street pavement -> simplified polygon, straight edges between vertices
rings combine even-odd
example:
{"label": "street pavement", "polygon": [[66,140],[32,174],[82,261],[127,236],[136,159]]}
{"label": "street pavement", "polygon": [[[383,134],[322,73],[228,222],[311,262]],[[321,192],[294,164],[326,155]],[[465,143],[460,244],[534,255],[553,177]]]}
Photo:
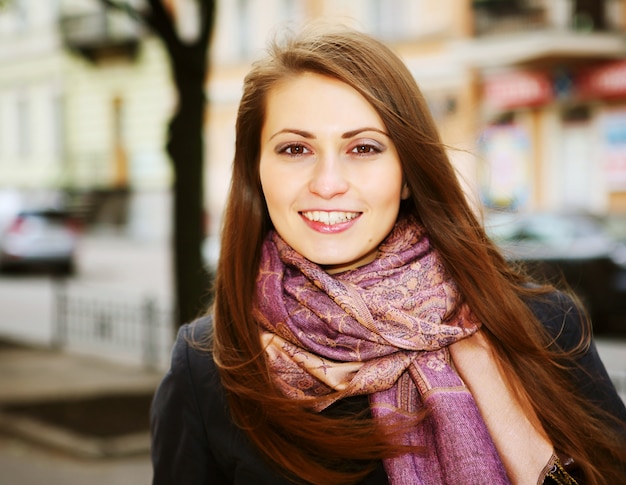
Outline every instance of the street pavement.
{"label": "street pavement", "polygon": [[[140,446],[131,448],[127,454],[122,450],[112,457],[84,456],[85,448],[94,444],[70,434],[59,439],[58,433],[55,429],[15,418],[6,412],[0,419],[0,485],[123,485],[149,484],[151,477],[151,468],[148,454],[149,444],[147,430]],[[161,370],[147,370],[140,367],[114,363],[110,361],[72,353],[25,347],[0,348],[0,407],[4,406],[61,399],[78,399],[98,396],[140,393],[153,393],[163,374]],[[34,428],[36,436],[31,436]]]}
{"label": "street pavement", "polygon": [[136,485],[149,484],[152,476],[150,461],[148,455],[125,457],[105,460],[105,459],[92,460],[76,458],[47,449],[40,448],[22,440],[13,437],[0,435],[0,485]]}

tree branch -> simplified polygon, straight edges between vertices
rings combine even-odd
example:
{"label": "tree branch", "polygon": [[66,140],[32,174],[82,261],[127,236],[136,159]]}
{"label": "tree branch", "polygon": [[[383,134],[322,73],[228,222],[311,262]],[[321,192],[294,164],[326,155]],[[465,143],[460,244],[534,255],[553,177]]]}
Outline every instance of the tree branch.
{"label": "tree branch", "polygon": [[180,46],[180,41],[174,27],[171,17],[165,9],[162,0],[149,0],[148,2],[150,9],[142,12],[131,6],[128,2],[116,0],[99,0],[102,5],[124,12],[136,21],[144,23],[157,32],[164,42],[168,49],[175,50]]}
{"label": "tree branch", "polygon": [[197,42],[200,46],[208,47],[211,34],[212,34],[215,14],[215,0],[197,0],[200,2],[201,14],[201,30]]}
{"label": "tree branch", "polygon": [[126,2],[121,2],[114,0],[100,0],[100,3],[108,7],[119,10],[124,12],[136,21],[145,22],[147,21],[146,16],[134,8]]}
{"label": "tree branch", "polygon": [[168,50],[174,53],[181,47],[182,43],[176,31],[171,15],[166,10],[162,1],[163,0],[148,0],[151,10],[148,21],[152,28],[158,32],[162,38]]}

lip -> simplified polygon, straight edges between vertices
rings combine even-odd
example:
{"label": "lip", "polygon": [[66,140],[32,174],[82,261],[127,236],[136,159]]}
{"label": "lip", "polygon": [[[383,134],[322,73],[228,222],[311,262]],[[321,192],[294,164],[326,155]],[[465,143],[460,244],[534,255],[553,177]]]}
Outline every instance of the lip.
{"label": "lip", "polygon": [[[298,213],[307,226],[317,232],[325,234],[334,234],[343,232],[352,227],[361,216],[362,212],[352,211],[301,211]],[[313,212],[325,213],[327,214],[333,212],[340,212],[354,214],[348,220],[331,224],[317,220],[313,220],[303,215],[306,213],[315,213]]]}

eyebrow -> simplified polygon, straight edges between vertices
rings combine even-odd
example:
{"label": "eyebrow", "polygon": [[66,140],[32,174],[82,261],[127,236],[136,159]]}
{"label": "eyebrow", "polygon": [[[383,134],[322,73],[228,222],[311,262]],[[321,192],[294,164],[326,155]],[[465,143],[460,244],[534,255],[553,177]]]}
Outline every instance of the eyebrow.
{"label": "eyebrow", "polygon": [[[353,137],[361,133],[369,131],[373,131],[381,134],[389,138],[389,134],[384,131],[374,127],[363,127],[343,133],[341,136],[344,139],[348,139]],[[311,133],[307,131],[303,130],[287,128],[278,131],[272,135],[269,139],[270,140],[279,135],[284,133],[288,133],[295,134],[304,138],[309,139],[315,139],[316,137]]]}

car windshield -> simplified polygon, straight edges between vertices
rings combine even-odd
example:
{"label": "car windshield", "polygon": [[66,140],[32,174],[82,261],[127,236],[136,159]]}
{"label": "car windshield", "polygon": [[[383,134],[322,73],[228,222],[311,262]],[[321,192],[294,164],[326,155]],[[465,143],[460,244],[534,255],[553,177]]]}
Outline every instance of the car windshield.
{"label": "car windshield", "polygon": [[592,220],[572,217],[560,217],[542,214],[536,217],[528,218],[513,235],[514,239],[553,245],[559,245],[583,238],[592,238],[602,234],[602,228]]}
{"label": "car windshield", "polygon": [[[607,218],[585,214],[536,213],[519,214],[509,213],[486,214],[485,227],[493,241],[504,249],[508,257],[527,259],[591,258],[606,255],[610,257],[619,245],[620,240],[611,234],[606,222]],[[615,226],[614,232],[624,231],[624,226],[618,222],[612,222]],[[626,238],[620,241],[626,242]]]}

